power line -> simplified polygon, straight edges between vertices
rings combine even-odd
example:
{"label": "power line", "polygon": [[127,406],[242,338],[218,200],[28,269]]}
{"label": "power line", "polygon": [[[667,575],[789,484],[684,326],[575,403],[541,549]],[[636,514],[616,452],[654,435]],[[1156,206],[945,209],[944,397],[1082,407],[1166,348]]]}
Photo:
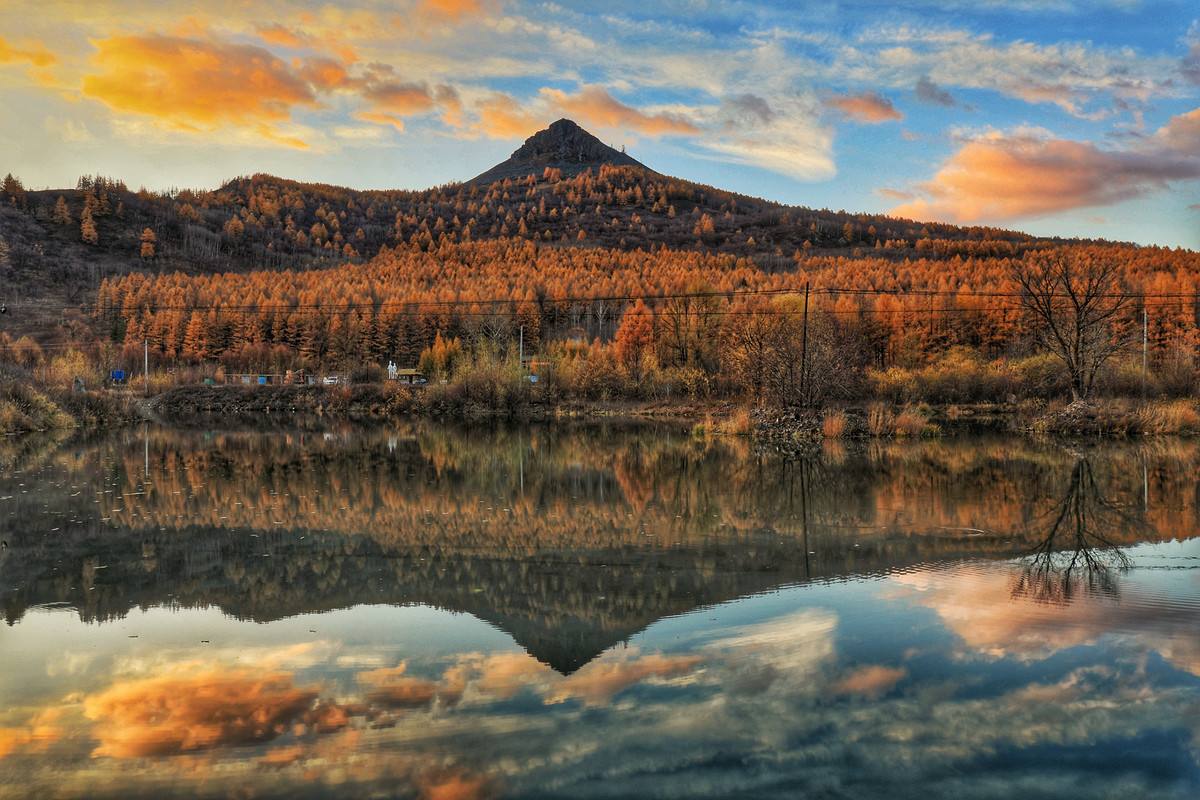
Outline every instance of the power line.
{"label": "power line", "polygon": [[[933,317],[975,313],[1021,313],[1027,310],[1020,306],[998,305],[994,306],[954,306],[889,309],[862,308],[858,309],[810,309],[808,314],[843,316],[898,316],[909,315]],[[704,317],[799,317],[805,313],[800,309],[713,309],[694,313]],[[39,345],[40,351],[67,351],[92,346],[86,343],[80,344],[59,342]],[[461,318],[490,318],[492,314],[484,312],[457,312],[453,316]],[[254,313],[254,308],[229,312],[232,316],[241,316]],[[1175,307],[1175,303],[1146,304],[1145,308]],[[321,316],[318,311],[299,312],[301,316],[316,317]],[[414,317],[424,316],[419,312],[400,313],[399,316]],[[124,345],[111,343],[119,347]]]}
{"label": "power line", "polygon": [[[338,303],[220,304],[205,303],[160,305],[152,303],[134,305],[133,310],[142,313],[156,313],[168,311],[215,311],[219,313],[250,311],[257,313],[297,313],[311,311],[322,313],[350,312],[360,310],[383,311],[394,308],[421,314],[421,309],[448,308],[457,316],[494,312],[472,312],[461,307],[544,304],[549,306],[602,302],[652,302],[697,299],[727,299],[735,297],[801,295],[802,288],[780,287],[765,287],[652,294],[647,293],[548,297],[532,301],[513,297],[463,298],[440,300],[383,300]],[[880,296],[924,298],[943,297],[1002,298],[1017,299],[1026,296],[1019,292],[982,291],[970,290],[892,289],[831,286],[811,289],[811,293],[830,297],[847,296]],[[1170,299],[1180,303],[1200,299],[1200,293],[1168,292],[1100,293],[1097,298],[1117,300],[1142,300],[1147,307],[1146,299]],[[115,304],[104,310],[106,314],[120,313],[124,308]],[[1071,296],[1065,293],[1049,295],[1053,298],[1065,299]],[[89,313],[97,316],[98,308],[94,302]],[[19,305],[41,305],[30,301]],[[88,307],[79,307],[86,314]]]}

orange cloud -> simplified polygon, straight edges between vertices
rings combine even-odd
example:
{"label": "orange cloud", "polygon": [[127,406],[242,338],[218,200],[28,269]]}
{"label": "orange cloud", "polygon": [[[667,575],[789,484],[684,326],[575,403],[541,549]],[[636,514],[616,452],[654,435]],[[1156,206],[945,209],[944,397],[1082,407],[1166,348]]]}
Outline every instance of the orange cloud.
{"label": "orange cloud", "polygon": [[480,666],[480,676],[477,683],[479,690],[489,695],[503,699],[510,697],[522,687],[538,680],[548,680],[553,676],[550,668],[525,653],[500,653],[488,656]]}
{"label": "orange cloud", "polygon": [[434,108],[434,99],[427,86],[415,83],[385,83],[368,86],[363,92],[363,96],[372,102],[376,110],[403,115],[421,114]]}
{"label": "orange cloud", "polygon": [[875,698],[885,694],[907,675],[907,671],[899,668],[890,668],[878,665],[870,665],[854,671],[833,686],[834,691],[840,694],[855,694]]}
{"label": "orange cloud", "polygon": [[451,687],[461,693],[469,683],[479,695],[497,699],[508,699],[526,686],[540,695],[546,704],[556,704],[571,698],[579,698],[588,706],[602,705],[620,692],[644,680],[675,677],[685,674],[703,660],[699,656],[633,655],[619,659],[606,656],[589,663],[571,675],[563,676],[526,653],[511,652],[487,655],[471,654],[464,656],[444,674],[442,687]]}
{"label": "orange cloud", "polygon": [[309,37],[279,24],[274,24],[257,28],[258,35],[265,42],[283,47],[296,48],[306,47],[309,42]]}
{"label": "orange cloud", "polygon": [[83,95],[100,101],[114,110],[152,117],[178,130],[209,130],[225,124],[251,126],[288,120],[294,106],[318,106],[310,84],[290,66],[266,50],[257,46],[204,39],[151,34],[140,36],[117,36],[93,42],[98,50],[92,62],[96,71],[83,77]]}
{"label": "orange cloud", "polygon": [[256,29],[260,39],[269,44],[287,48],[328,51],[335,54],[345,62],[352,63],[358,60],[357,53],[336,35],[326,32],[319,35],[310,34],[278,24],[266,25]]}
{"label": "orange cloud", "polygon": [[1172,117],[1154,136],[1154,143],[1172,151],[1200,158],[1200,107],[1189,112]]}
{"label": "orange cloud", "polygon": [[1166,611],[1145,600],[1146,585],[1123,585],[1119,602],[1109,595],[1082,593],[1066,604],[1047,603],[1038,597],[1013,593],[1020,574],[1002,571],[961,568],[932,579],[928,573],[911,573],[894,578],[896,583],[911,590],[916,601],[936,612],[944,625],[973,650],[994,658],[1011,657],[1027,661],[1042,659],[1066,649],[1092,643],[1110,634],[1126,635],[1181,669],[1200,676],[1200,640],[1195,635],[1196,617],[1190,609]]}
{"label": "orange cloud", "polygon": [[465,17],[484,13],[484,4],[479,0],[420,0],[419,10],[438,16],[459,20]]}
{"label": "orange cloud", "polygon": [[836,96],[828,99],[826,103],[848,117],[861,122],[872,124],[876,124],[903,119],[903,114],[887,99],[876,93],[864,93],[860,94]]}
{"label": "orange cloud", "polygon": [[490,782],[485,777],[456,772],[441,772],[419,776],[417,782],[421,797],[425,800],[481,800],[494,794],[490,789]]}
{"label": "orange cloud", "polygon": [[48,67],[56,63],[57,59],[42,43],[37,42],[27,47],[21,48],[10,45],[4,38],[0,36],[0,64],[26,62],[36,67]]}
{"label": "orange cloud", "polygon": [[585,86],[576,95],[569,95],[560,90],[545,88],[541,90],[541,95],[551,105],[585,125],[628,129],[650,136],[673,135],[693,135],[699,133],[699,129],[691,122],[677,115],[667,113],[647,114],[620,102],[600,86]]}
{"label": "orange cloud", "polygon": [[432,88],[422,83],[406,83],[390,80],[368,80],[362,81],[361,96],[371,104],[368,108],[355,114],[357,119],[377,124],[390,125],[400,131],[404,130],[404,118],[425,114],[437,108],[441,108],[443,121],[454,127],[462,127],[462,104],[456,90],[448,85],[439,85]]}
{"label": "orange cloud", "polygon": [[523,138],[529,136],[543,126],[546,120],[543,116],[524,111],[515,99],[505,94],[496,94],[478,103],[476,109],[479,118],[478,131],[487,137],[500,139]]}
{"label": "orange cloud", "polygon": [[556,703],[575,696],[588,705],[602,705],[616,694],[647,679],[676,677],[687,673],[703,659],[697,656],[666,656],[659,654],[652,654],[631,660],[615,661],[593,661],[577,672],[556,683],[550,690],[545,702]]}
{"label": "orange cloud", "polygon": [[337,60],[325,57],[319,57],[297,62],[300,76],[312,86],[322,90],[330,90],[340,88],[349,84],[351,80],[345,65]]}
{"label": "orange cloud", "polygon": [[41,751],[62,737],[62,732],[57,723],[63,712],[63,708],[47,708],[34,715],[25,726],[17,728],[0,728],[0,760],[18,750],[31,751]]}
{"label": "orange cloud", "polygon": [[912,200],[916,197],[913,192],[886,187],[880,187],[874,191],[882,197],[899,202]]}
{"label": "orange cloud", "polygon": [[174,754],[205,750],[221,746],[257,743],[273,740],[300,722],[327,731],[345,724],[346,716],[315,705],[319,693],[315,689],[295,687],[289,673],[262,674],[260,670],[212,668],[192,670],[181,669],[150,678],[120,681],[105,691],[84,699],[84,715],[95,723],[91,734],[99,743],[92,755],[124,758]]}
{"label": "orange cloud", "polygon": [[[1113,204],[1165,187],[1171,181],[1200,177],[1200,158],[1158,147],[1136,151],[1105,151],[1090,143],[1032,136],[997,134],[965,143],[939,170],[930,181],[919,187],[927,197],[897,206],[890,212],[894,215],[921,219],[946,219],[962,222],[997,221],[1048,214],[1078,208]],[[1185,135],[1182,124],[1173,135],[1181,141]]]}
{"label": "orange cloud", "polygon": [[436,682],[406,676],[406,662],[401,662],[398,666],[391,668],[383,668],[362,672],[356,676],[358,681],[372,688],[367,697],[369,702],[390,708],[417,708],[430,705],[439,694],[439,686]]}

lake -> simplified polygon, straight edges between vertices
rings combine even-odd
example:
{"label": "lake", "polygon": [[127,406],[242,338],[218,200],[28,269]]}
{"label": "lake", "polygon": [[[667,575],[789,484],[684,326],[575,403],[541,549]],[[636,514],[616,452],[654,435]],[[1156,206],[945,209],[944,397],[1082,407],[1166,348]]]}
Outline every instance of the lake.
{"label": "lake", "polygon": [[0,797],[572,797],[1070,798],[1196,797],[1200,781],[1200,443],[1169,440],[1068,445],[1009,437],[961,437],[905,442],[831,443],[810,460],[790,461],[754,452],[744,439],[698,439],[667,425],[463,429],[415,423],[397,428],[209,432],[138,428],[84,443],[36,437],[0,440],[0,591],[6,623],[0,630]]}

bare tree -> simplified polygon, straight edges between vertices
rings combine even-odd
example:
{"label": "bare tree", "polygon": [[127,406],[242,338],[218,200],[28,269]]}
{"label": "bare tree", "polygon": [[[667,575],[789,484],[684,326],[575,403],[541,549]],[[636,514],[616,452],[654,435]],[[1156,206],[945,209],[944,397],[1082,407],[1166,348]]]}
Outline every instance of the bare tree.
{"label": "bare tree", "polygon": [[771,372],[779,367],[779,354],[788,337],[784,317],[771,313],[764,303],[758,307],[746,304],[734,310],[729,316],[725,331],[722,359],[729,374],[743,387],[752,392],[755,404],[760,407],[769,399],[774,399],[768,393],[768,384],[771,380]]}
{"label": "bare tree", "polygon": [[720,311],[720,301],[711,286],[698,282],[688,286],[687,295],[676,297],[666,301],[658,315],[658,332],[665,364],[694,367],[710,372],[716,370],[721,318]]}
{"label": "bare tree", "polygon": [[1109,256],[1082,249],[1032,252],[1012,267],[1011,276],[1020,288],[1020,304],[1034,322],[1035,333],[1040,342],[1062,361],[1069,375],[1073,400],[1086,399],[1093,389],[1097,375],[1105,363],[1126,344],[1117,329],[1123,313],[1131,303],[1132,296],[1123,290],[1120,265]]}
{"label": "bare tree", "polygon": [[780,407],[818,407],[829,399],[852,396],[862,375],[863,355],[858,338],[831,316],[813,308],[806,316],[801,298],[785,297],[774,301],[745,304],[730,311],[724,334],[723,362],[730,376],[752,393],[756,404]]}
{"label": "bare tree", "polygon": [[1132,530],[1144,533],[1147,529],[1145,522],[1106,498],[1096,479],[1090,461],[1085,457],[1079,457],[1074,465],[1066,494],[1046,518],[1047,530],[1040,542],[1030,550],[1024,561],[1023,569],[1012,590],[1014,595],[1054,604],[1069,604],[1080,589],[1088,593],[1116,596],[1119,592],[1117,576],[1130,568],[1131,562],[1117,543]]}

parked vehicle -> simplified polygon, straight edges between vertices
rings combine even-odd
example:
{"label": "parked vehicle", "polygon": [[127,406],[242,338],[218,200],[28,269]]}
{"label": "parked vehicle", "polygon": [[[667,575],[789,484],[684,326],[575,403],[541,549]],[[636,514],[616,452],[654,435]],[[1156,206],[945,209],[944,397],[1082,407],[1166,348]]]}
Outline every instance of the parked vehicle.
{"label": "parked vehicle", "polygon": [[323,384],[327,386],[331,386],[338,385],[339,381],[339,377],[335,375],[331,375],[329,376],[325,376],[323,380]]}

